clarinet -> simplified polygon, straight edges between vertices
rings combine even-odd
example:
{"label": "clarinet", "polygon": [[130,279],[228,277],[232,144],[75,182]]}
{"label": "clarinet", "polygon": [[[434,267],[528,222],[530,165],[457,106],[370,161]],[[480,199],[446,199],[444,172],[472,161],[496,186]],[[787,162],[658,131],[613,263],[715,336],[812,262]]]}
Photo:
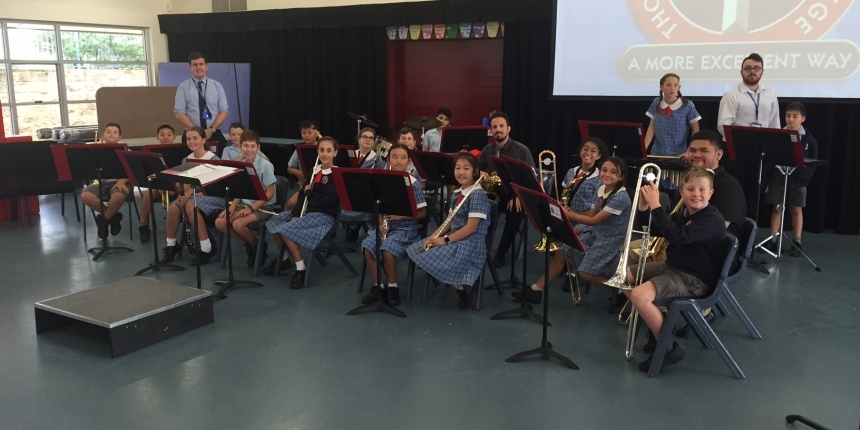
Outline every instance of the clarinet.
{"label": "clarinet", "polygon": [[[185,232],[185,245],[190,255],[196,255],[196,248],[194,245],[192,233],[192,225],[189,219],[184,207],[180,207],[181,215],[181,220],[183,224]],[[185,196],[185,188],[183,185],[182,190],[182,195]]]}

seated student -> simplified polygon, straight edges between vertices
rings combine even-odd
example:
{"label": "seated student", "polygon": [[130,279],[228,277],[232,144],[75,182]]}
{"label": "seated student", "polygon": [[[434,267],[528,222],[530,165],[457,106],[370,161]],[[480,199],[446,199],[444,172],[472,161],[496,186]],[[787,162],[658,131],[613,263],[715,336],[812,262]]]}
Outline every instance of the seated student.
{"label": "seated student", "polygon": [[[177,233],[182,215],[184,210],[189,223],[188,232],[193,228],[195,211],[194,201],[191,186],[183,185],[181,194],[169,207],[167,213],[167,228],[166,237],[167,245],[163,250],[163,256],[159,263],[166,264],[173,262],[176,256],[181,255],[183,246],[176,239]],[[212,225],[215,219],[224,207],[224,199],[216,196],[205,196],[201,193],[197,193],[196,201],[197,207],[198,236],[200,244],[200,263],[205,264],[217,253],[214,241],[210,241],[208,235],[207,224]],[[196,126],[186,130],[186,145],[193,152],[181,161],[183,165],[192,159],[213,160],[220,160],[211,150],[205,139],[205,131],[201,128]],[[186,238],[189,243],[194,238]],[[191,264],[196,265],[196,258]]]}
{"label": "seated student", "polygon": [[[235,122],[230,125],[229,132],[229,137],[232,144],[225,147],[222,152],[221,159],[226,160],[239,161],[245,157],[241,146],[241,138],[246,129],[241,123]],[[258,151],[256,156],[264,159],[269,160],[262,151]]]}
{"label": "seated student", "polygon": [[[802,251],[801,238],[803,227],[803,209],[806,205],[806,188],[815,172],[815,168],[803,166],[796,168],[792,172],[790,167],[775,166],[773,177],[767,189],[766,198],[767,203],[774,205],[771,217],[770,235],[776,234],[780,228],[781,208],[785,191],[785,176],[783,172],[790,172],[788,179],[788,193],[785,197],[785,202],[791,215],[792,230],[794,235],[793,246]],[[799,131],[804,158],[817,158],[818,154],[817,140],[802,125],[806,117],[806,108],[801,102],[793,102],[788,105],[785,112],[786,125],[785,129]],[[771,241],[764,246],[773,253],[777,253],[778,238],[773,236]],[[801,256],[796,252],[792,252],[792,256]]]}
{"label": "seated student", "polygon": [[[231,237],[246,248],[248,266],[253,268],[256,257],[257,238],[255,234],[249,230],[248,225],[257,221],[267,221],[272,215],[264,211],[272,212],[275,201],[275,186],[276,180],[272,163],[262,158],[259,152],[260,135],[253,130],[246,130],[240,137],[243,156],[238,161],[252,164],[264,188],[267,199],[263,200],[233,199],[229,208],[221,212],[215,222],[216,229],[226,234],[227,224],[226,213],[229,209],[231,229]],[[262,250],[261,265],[265,262],[267,245],[263,241]]]}
{"label": "seated student", "polygon": [[[134,198],[128,179],[102,179],[99,185],[94,184],[83,189],[81,199],[86,206],[96,212],[96,221],[98,236],[101,240],[107,238],[109,227],[111,236],[117,236],[121,230],[121,223],[123,215],[119,210],[124,202]],[[114,144],[119,143],[121,136],[121,129],[118,123],[107,123],[103,132],[102,143]],[[106,206],[101,202],[99,194],[99,187],[103,196],[109,199]]]}
{"label": "seated student", "polygon": [[423,142],[423,151],[437,152],[441,152],[441,132],[443,128],[449,126],[451,117],[451,111],[448,109],[443,107],[438,109],[436,116],[436,119],[442,123],[440,127],[428,131],[424,134],[422,142]]}
{"label": "seated student", "polygon": [[[149,217],[151,210],[150,194],[146,191],[143,195],[139,212],[139,237],[141,243],[148,243],[151,238],[151,231],[148,225]],[[172,126],[164,124],[157,128],[157,139],[161,145],[174,143],[175,137],[175,132]],[[162,199],[162,192],[153,190],[153,200],[159,203]],[[171,191],[168,195],[172,197],[176,194]]]}
{"label": "seated student", "polygon": [[[590,233],[579,238],[588,251],[584,254],[566,245],[562,246],[551,262],[547,281],[551,281],[568,265],[577,268],[579,276],[587,282],[598,285],[613,276],[617,268],[626,236],[631,208],[631,200],[624,186],[626,180],[627,166],[623,160],[617,157],[609,157],[603,162],[600,172],[601,185],[595,193],[590,211],[585,214],[574,213],[569,207],[563,208],[567,217],[573,222],[593,227]],[[532,303],[540,303],[545,285],[544,275],[541,275],[526,293],[525,300]],[[518,290],[511,295],[518,300],[522,297],[522,292]]]}
{"label": "seated student", "polygon": [[[291,212],[285,212],[273,217],[266,224],[266,228],[274,235],[279,251],[285,243],[289,252],[284,254],[284,262],[289,262],[289,256],[292,255],[297,269],[289,285],[291,289],[303,289],[306,271],[300,247],[315,249],[329,232],[340,209],[339,199],[332,175],[333,162],[338,150],[338,142],[330,137],[323,137],[318,144],[319,164],[313,171],[311,183],[301,189],[298,202]],[[275,274],[275,261],[266,272],[266,274]],[[308,205],[302,214],[306,199]]]}
{"label": "seated student", "polygon": [[[383,158],[374,151],[376,133],[371,127],[366,127],[361,129],[356,138],[358,151],[356,155],[358,159],[359,168],[366,169],[388,169],[388,165]],[[360,212],[348,211],[341,211],[340,220],[347,228],[346,242],[356,242],[361,228],[360,222],[372,221],[373,214]]]}
{"label": "seated student", "polygon": [[[597,137],[589,137],[582,145],[579,152],[581,161],[580,165],[569,169],[562,182],[559,195],[563,194],[566,189],[570,188],[571,199],[568,206],[573,212],[582,214],[590,210],[595,193],[601,184],[599,170],[602,158],[608,155],[608,149],[604,141]],[[574,225],[579,235],[590,230],[591,226],[583,224]]]}
{"label": "seated student", "polygon": [[[304,145],[316,145],[322,137],[315,123],[305,119],[300,125],[301,138]],[[298,180],[300,184],[304,182],[304,174],[301,168],[298,151],[295,151],[292,155],[288,162],[288,166],[287,170],[289,174],[294,175]],[[298,193],[294,193],[288,201],[287,208],[291,211],[295,206],[298,197]]]}
{"label": "seated student", "polygon": [[[706,297],[713,292],[719,279],[724,257],[721,253],[720,239],[726,235],[724,220],[717,208],[708,203],[713,193],[713,172],[705,169],[693,167],[684,174],[680,190],[686,208],[669,217],[661,206],[658,189],[654,183],[641,186],[637,220],[640,225],[646,224],[650,214],[652,233],[665,238],[669,244],[667,250],[667,261],[657,263],[646,263],[644,268],[643,283],[630,290],[623,290],[650,330],[647,334],[648,342],[644,349],[650,356],[638,365],[639,371],[648,372],[663,326],[664,318],[659,308],[653,303],[655,299],[678,297]],[[673,342],[672,348],[666,352],[661,368],[680,362],[684,357],[684,352],[677,343]],[[634,265],[627,269],[627,281],[632,285],[638,266]]]}
{"label": "seated student", "polygon": [[[415,141],[414,132],[410,127],[403,127],[400,131],[398,138],[398,143],[404,145],[410,150],[416,150],[417,146]],[[410,161],[407,168],[407,172],[409,173],[421,182],[421,187],[423,190],[425,186],[424,181],[420,176],[411,160]]]}
{"label": "seated student", "polygon": [[[414,218],[394,215],[381,215],[377,225],[381,225],[380,230],[383,240],[380,246],[383,260],[383,268],[389,282],[387,286],[383,285],[381,292],[378,286],[380,282],[377,271],[376,236],[375,230],[371,230],[362,245],[367,263],[376,285],[373,286],[368,294],[362,298],[362,304],[369,304],[376,301],[381,293],[383,300],[391,306],[396,306],[400,305],[399,290],[397,283],[397,259],[407,258],[406,247],[419,240],[417,220],[422,219],[426,216],[426,203],[418,181],[410,175],[411,185],[414,192],[418,216]],[[394,144],[389,152],[389,161],[392,170],[405,172],[409,161],[408,151],[404,145]]]}
{"label": "seated student", "polygon": [[490,221],[491,204],[479,182],[481,176],[478,161],[472,154],[462,152],[454,155],[454,175],[461,188],[457,189],[452,196],[449,217],[453,217],[445,230],[441,231],[438,236],[434,235],[414,243],[406,249],[410,258],[429,275],[444,283],[454,285],[458,295],[458,308],[463,309],[469,307],[471,288],[483,270],[487,255],[486,244],[486,236]]}

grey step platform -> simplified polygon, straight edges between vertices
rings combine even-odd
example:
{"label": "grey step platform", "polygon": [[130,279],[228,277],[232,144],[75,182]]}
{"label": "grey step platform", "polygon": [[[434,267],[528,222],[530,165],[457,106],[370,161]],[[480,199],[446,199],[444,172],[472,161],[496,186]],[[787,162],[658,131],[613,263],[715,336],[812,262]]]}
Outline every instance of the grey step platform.
{"label": "grey step platform", "polygon": [[112,354],[115,358],[210,323],[214,322],[214,310],[211,292],[142,277],[132,277],[91,289],[35,303],[35,318],[37,335],[75,323],[84,323],[103,329],[109,337]]}

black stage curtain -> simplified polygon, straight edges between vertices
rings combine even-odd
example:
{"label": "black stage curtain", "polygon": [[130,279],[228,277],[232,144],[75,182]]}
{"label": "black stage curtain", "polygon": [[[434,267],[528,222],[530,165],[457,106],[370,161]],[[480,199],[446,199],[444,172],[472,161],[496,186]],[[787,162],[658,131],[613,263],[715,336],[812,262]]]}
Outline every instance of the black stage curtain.
{"label": "black stage curtain", "polygon": [[[641,122],[647,127],[645,113],[652,99],[632,100],[550,100],[553,29],[551,20],[506,22],[503,91],[503,109],[510,115],[513,138],[529,145],[535,154],[543,149],[551,149],[557,154],[560,175],[573,165],[573,156],[580,141],[577,120],[591,120]],[[857,190],[860,176],[860,104],[850,103],[805,102],[808,111],[805,126],[819,142],[819,158],[828,159],[831,165],[818,169],[808,189],[807,207],[804,212],[804,230],[817,233],[830,229],[840,234],[857,234],[860,229],[860,194]],[[700,123],[703,129],[715,130],[719,98],[695,98],[696,107],[704,119]],[[771,206],[762,204],[759,225],[768,226]],[[781,113],[791,100],[781,99]],[[655,98],[658,94],[658,83],[654,82]],[[785,218],[790,230],[789,217]],[[594,70],[595,75],[602,72]]]}
{"label": "black stage curtain", "polygon": [[299,138],[299,122],[308,118],[318,123],[323,134],[335,137],[343,144],[355,145],[356,122],[347,116],[347,112],[365,114],[384,129],[387,116],[385,45],[386,36],[385,28],[336,28],[320,30],[304,29],[211,33],[182,33],[168,34],[169,56],[171,62],[186,62],[191,51],[199,51],[205,54],[209,62],[251,63],[251,93],[249,126],[264,136]]}

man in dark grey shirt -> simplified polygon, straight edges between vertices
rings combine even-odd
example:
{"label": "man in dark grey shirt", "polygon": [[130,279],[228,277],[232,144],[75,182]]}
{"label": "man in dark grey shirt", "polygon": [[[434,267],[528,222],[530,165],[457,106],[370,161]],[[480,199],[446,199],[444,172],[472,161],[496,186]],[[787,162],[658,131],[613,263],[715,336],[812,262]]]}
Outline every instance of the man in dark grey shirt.
{"label": "man in dark grey shirt", "polygon": [[[505,156],[523,161],[535,169],[535,164],[530,149],[525,145],[510,138],[509,134],[511,129],[507,115],[503,112],[496,111],[490,114],[491,128],[495,142],[487,145],[482,151],[479,158],[479,166],[482,172],[482,176],[486,176],[495,169],[490,160],[491,156]],[[506,253],[511,246],[515,235],[524,219],[524,213],[515,200],[514,196],[503,196],[499,204],[499,210],[506,212],[506,223],[494,259],[494,263],[497,268],[504,266]]]}

